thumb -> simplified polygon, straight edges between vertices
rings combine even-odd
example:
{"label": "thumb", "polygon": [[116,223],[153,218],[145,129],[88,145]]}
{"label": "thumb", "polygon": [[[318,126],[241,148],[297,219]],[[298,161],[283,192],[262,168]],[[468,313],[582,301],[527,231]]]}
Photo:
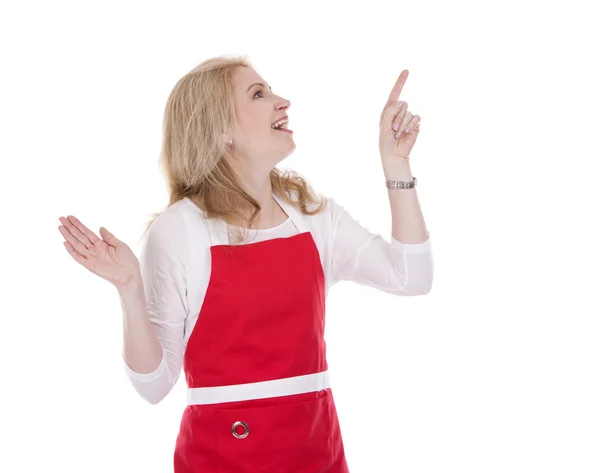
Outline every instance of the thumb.
{"label": "thumb", "polygon": [[105,241],[110,245],[116,247],[122,246],[122,242],[118,239],[110,232],[104,227],[100,227],[100,235],[104,241]]}
{"label": "thumb", "polygon": [[402,106],[402,101],[397,101],[386,106],[385,110],[384,110],[381,122],[381,130],[384,130],[395,133],[392,129],[393,120],[394,121],[398,115],[400,111],[400,107]]}

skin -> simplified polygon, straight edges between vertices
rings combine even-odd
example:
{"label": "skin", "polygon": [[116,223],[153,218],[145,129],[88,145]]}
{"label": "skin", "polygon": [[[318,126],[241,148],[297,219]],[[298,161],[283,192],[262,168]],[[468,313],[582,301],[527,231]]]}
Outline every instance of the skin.
{"label": "skin", "polygon": [[[420,132],[420,116],[409,113],[407,102],[398,100],[408,76],[408,70],[404,69],[401,73],[394,86],[383,109],[380,121],[380,134],[379,143],[385,179],[395,181],[412,181],[414,177],[410,166],[410,153]],[[392,237],[402,243],[416,244],[425,242],[428,238],[428,232],[418,198],[416,188],[409,189],[388,189],[388,195],[390,202],[392,217]]]}
{"label": "skin", "polygon": [[383,161],[384,169],[388,165],[394,166],[401,162],[408,162],[409,154],[413,147],[419,134],[421,117],[418,115],[414,115],[409,111],[407,102],[398,100],[408,76],[408,70],[404,69],[400,74],[390,94],[382,112],[380,119],[380,130],[379,147],[381,156]]}
{"label": "skin", "polygon": [[[248,193],[259,202],[262,209],[256,222],[259,228],[270,228],[283,222],[288,217],[272,197],[272,190],[269,174],[272,169],[295,150],[296,145],[293,139],[293,134],[274,130],[270,125],[288,113],[290,101],[273,93],[268,83],[253,68],[239,67],[233,75],[235,106],[238,124],[227,129],[223,136],[225,144],[232,138],[233,142],[229,148],[234,157],[233,165],[241,177],[241,184]],[[247,90],[250,85],[255,83],[262,83],[266,86],[254,85]]]}

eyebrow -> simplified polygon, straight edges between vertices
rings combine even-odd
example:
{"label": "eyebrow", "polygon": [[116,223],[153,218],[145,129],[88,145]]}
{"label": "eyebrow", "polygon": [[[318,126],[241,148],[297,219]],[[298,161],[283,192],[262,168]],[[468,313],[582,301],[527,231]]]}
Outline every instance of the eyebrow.
{"label": "eyebrow", "polygon": [[[246,91],[247,93],[253,86],[258,85],[259,85],[263,87],[267,87],[266,86],[264,83],[260,83],[260,82],[258,83],[254,83],[249,86]],[[269,87],[272,91],[272,87],[270,86]]]}

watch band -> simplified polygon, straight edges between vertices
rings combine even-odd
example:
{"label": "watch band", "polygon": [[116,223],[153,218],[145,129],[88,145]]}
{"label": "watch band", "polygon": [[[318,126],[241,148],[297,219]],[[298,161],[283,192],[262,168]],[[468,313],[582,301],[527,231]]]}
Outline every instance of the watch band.
{"label": "watch band", "polygon": [[415,177],[414,176],[412,181],[399,181],[387,180],[386,183],[386,187],[390,189],[408,189],[413,188],[416,186],[417,182],[417,178]]}

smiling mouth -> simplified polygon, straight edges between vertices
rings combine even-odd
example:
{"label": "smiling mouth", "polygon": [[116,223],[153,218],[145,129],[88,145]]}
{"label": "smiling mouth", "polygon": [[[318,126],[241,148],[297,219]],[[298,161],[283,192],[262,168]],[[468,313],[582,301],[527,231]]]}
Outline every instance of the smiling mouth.
{"label": "smiling mouth", "polygon": [[289,121],[287,118],[283,118],[283,119],[275,123],[280,123],[276,126],[271,125],[271,128],[278,131],[283,131],[288,130],[288,125]]}
{"label": "smiling mouth", "polygon": [[272,129],[276,131],[281,131],[289,133],[292,133],[292,130],[289,130],[287,127],[287,122],[286,122],[281,125],[282,126],[276,127],[271,126]]}

